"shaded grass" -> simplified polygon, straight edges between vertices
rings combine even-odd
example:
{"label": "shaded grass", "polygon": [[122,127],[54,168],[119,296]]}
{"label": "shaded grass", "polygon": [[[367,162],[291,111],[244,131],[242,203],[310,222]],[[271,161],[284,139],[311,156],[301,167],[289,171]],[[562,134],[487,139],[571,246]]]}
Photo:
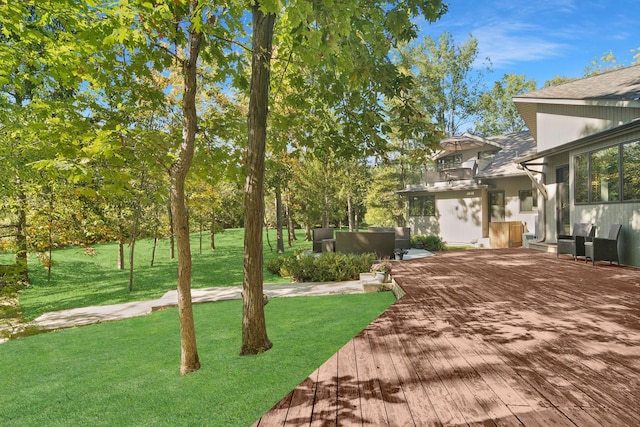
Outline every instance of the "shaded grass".
{"label": "shaded grass", "polygon": [[[69,247],[54,251],[52,258],[54,262],[51,281],[47,282],[47,271],[40,264],[36,256],[30,256],[30,273],[32,285],[21,294],[19,302],[27,319],[33,319],[46,312],[87,306],[104,305],[159,298],[166,292],[175,288],[177,279],[177,259],[169,259],[169,240],[163,240],[158,243],[154,267],[150,267],[153,240],[147,239],[136,242],[134,283],[133,290],[129,292],[128,256],[125,270],[117,270],[118,245],[113,243],[93,246],[95,256],[86,255],[82,247]],[[191,235],[193,268],[192,277],[192,288],[202,288],[241,285],[243,274],[243,255],[244,229],[232,229],[216,235],[216,250],[209,250],[206,239],[203,253],[199,254],[199,237],[196,233]],[[270,274],[265,267],[263,280],[267,283],[283,283],[291,280]],[[286,252],[291,253],[297,248],[311,248],[311,242],[303,242],[302,232],[292,248],[286,248]],[[265,239],[265,261],[279,255],[268,250]],[[271,240],[276,238],[271,230]]]}
{"label": "shaded grass", "polygon": [[268,333],[275,346],[262,355],[239,357],[241,326],[241,301],[230,301],[194,306],[199,352],[203,368],[186,376],[179,376],[180,345],[177,309],[171,309],[137,318],[61,331],[13,341],[0,345],[0,391],[3,397],[0,425],[25,426],[41,425],[54,426],[80,425],[107,426],[119,425],[156,426],[248,426],[258,418],[382,312],[394,301],[393,294],[383,293],[315,297],[273,298],[266,307]]}

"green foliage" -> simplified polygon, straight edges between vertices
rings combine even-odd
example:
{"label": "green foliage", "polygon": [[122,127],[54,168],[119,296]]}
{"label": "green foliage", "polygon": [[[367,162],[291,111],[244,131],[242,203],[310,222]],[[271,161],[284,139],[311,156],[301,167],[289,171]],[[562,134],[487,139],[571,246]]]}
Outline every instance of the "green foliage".
{"label": "green foliage", "polygon": [[536,83],[534,79],[526,80],[524,75],[505,74],[501,80],[495,82],[491,91],[483,93],[480,97],[479,102],[479,110],[478,119],[474,123],[476,131],[479,135],[489,136],[522,131],[526,126],[512,98],[525,92],[536,90]]}
{"label": "green foliage", "polygon": [[4,391],[0,413],[0,425],[23,426],[81,425],[102,426],[249,426],[395,301],[391,293],[314,297],[272,298],[266,307],[269,335],[275,345],[271,350],[254,357],[239,357],[241,301],[230,301],[193,306],[199,338],[198,348],[203,368],[187,377],[179,375],[175,362],[180,359],[178,309],[169,309],[147,316],[72,329],[11,341],[0,345],[0,376]]}
{"label": "green foliage", "polygon": [[413,72],[417,83],[415,94],[419,107],[437,126],[437,130],[448,136],[462,133],[461,126],[472,119],[478,110],[478,100],[484,90],[483,83],[485,70],[477,66],[478,40],[471,36],[461,45],[456,44],[451,34],[445,32],[436,40],[426,36],[421,44],[400,50],[401,58],[408,64],[407,68]]}
{"label": "green foliage", "polygon": [[[93,245],[95,256],[88,256],[82,247],[76,246],[53,250],[52,258],[55,262],[52,272],[51,282],[47,282],[47,271],[41,266],[37,257],[30,257],[32,283],[20,296],[20,303],[28,319],[32,319],[45,312],[94,305],[104,305],[159,298],[167,291],[175,289],[177,260],[169,258],[169,242],[165,239],[158,242],[154,267],[150,267],[153,239],[143,239],[136,243],[136,264],[133,291],[128,291],[128,272],[116,269],[118,246],[114,243]],[[216,235],[216,250],[203,250],[202,255],[196,255],[200,236],[196,233],[192,234],[193,261],[192,284],[193,288],[237,286],[242,284],[243,272],[243,229],[229,229],[222,233]],[[281,283],[290,281],[265,271],[264,281],[270,283]],[[309,242],[297,241],[295,247],[308,248]],[[265,250],[265,261],[278,256]]]}
{"label": "green foliage", "polygon": [[393,226],[404,225],[405,221],[405,208],[406,198],[397,194],[397,191],[402,189],[402,182],[399,169],[391,165],[380,165],[374,170],[366,200],[367,211],[365,215],[365,219],[366,223],[376,226]]}
{"label": "green foliage", "polygon": [[21,289],[25,286],[24,277],[24,272],[19,264],[12,264],[10,265],[0,265],[0,292],[5,293],[8,295],[16,292]]}
{"label": "green foliage", "polygon": [[287,257],[283,256],[280,256],[280,257],[268,259],[266,263],[266,270],[270,273],[274,275],[280,276],[281,274],[281,270],[286,261]]}
{"label": "green foliage", "polygon": [[358,279],[360,273],[369,271],[371,265],[375,259],[375,254],[347,254],[327,252],[320,255],[308,254],[302,254],[295,256],[291,256],[281,257],[277,264],[273,263],[274,270],[276,265],[280,265],[279,273],[283,276],[290,277],[297,282],[312,282],[343,281],[354,280]]}
{"label": "green foliage", "polygon": [[446,245],[439,236],[433,235],[412,235],[410,239],[412,247],[417,248],[421,248],[430,251],[441,251],[446,249]]}

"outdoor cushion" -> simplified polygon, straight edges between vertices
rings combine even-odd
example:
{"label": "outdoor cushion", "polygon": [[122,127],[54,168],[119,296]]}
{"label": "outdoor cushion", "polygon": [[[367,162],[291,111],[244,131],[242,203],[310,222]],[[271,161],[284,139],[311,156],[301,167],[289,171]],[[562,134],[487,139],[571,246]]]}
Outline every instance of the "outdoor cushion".
{"label": "outdoor cushion", "polygon": [[621,224],[613,224],[610,228],[607,238],[595,238],[591,241],[585,242],[585,263],[588,259],[592,259],[592,265],[594,265],[597,260],[609,261],[611,264],[614,260],[619,266],[618,246],[618,240],[622,226]]}
{"label": "outdoor cushion", "polygon": [[557,243],[557,258],[561,254],[571,254],[575,260],[580,256],[584,257],[585,253],[584,244],[586,240],[592,238],[595,234],[596,227],[586,223],[576,223],[573,227],[573,231],[572,235],[559,235]]}

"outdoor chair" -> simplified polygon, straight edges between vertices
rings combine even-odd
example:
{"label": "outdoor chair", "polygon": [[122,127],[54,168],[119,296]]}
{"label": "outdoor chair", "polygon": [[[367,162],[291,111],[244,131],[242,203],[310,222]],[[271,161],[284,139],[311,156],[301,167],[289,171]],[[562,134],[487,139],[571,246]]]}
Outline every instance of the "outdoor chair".
{"label": "outdoor chair", "polygon": [[585,257],[585,248],[584,244],[587,238],[594,238],[596,227],[591,224],[581,223],[576,223],[573,227],[573,235],[559,235],[557,242],[557,258],[561,254],[568,254],[572,255],[575,261],[579,256]]}
{"label": "outdoor chair", "polygon": [[612,224],[607,238],[594,238],[590,241],[584,242],[585,254],[585,263],[588,259],[592,259],[592,265],[595,265],[595,262],[599,260],[612,262],[615,261],[619,266],[618,245],[618,240],[622,226],[621,224]]}

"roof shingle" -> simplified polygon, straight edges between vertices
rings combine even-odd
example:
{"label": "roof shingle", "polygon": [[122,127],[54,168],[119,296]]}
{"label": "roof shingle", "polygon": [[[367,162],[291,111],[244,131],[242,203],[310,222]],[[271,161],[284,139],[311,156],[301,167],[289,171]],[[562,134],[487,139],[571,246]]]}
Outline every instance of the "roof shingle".
{"label": "roof shingle", "polygon": [[518,95],[514,98],[541,99],[560,99],[583,100],[640,100],[640,65],[636,65],[614,70],[593,76],[546,88]]}

